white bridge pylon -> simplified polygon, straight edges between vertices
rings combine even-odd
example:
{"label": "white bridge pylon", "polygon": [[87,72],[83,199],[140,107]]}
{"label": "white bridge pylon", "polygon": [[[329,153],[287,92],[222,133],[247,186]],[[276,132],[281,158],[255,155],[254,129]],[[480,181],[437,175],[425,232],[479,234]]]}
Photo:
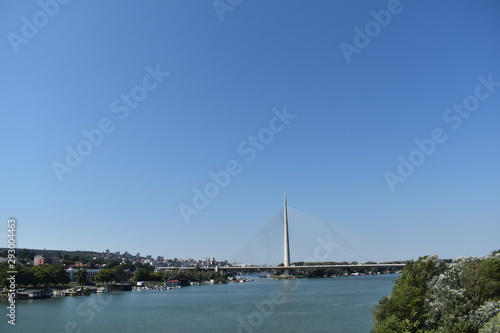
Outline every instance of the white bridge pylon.
{"label": "white bridge pylon", "polygon": [[[289,241],[288,224],[287,203],[286,197],[286,193],[284,193],[284,208],[283,212],[284,218],[283,224],[284,222],[284,267],[290,267],[290,254]],[[284,275],[289,275],[289,269],[285,268]]]}

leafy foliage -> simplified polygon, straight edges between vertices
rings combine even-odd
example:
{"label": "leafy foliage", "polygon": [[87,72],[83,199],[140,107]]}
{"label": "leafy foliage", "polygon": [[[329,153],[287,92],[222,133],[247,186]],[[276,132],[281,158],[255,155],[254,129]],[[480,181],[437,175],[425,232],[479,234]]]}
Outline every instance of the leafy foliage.
{"label": "leafy foliage", "polygon": [[134,276],[134,280],[139,281],[151,281],[152,279],[150,271],[144,268],[139,268],[136,272]]}
{"label": "leafy foliage", "polygon": [[475,333],[500,311],[500,255],[493,253],[489,256],[484,258],[468,257],[460,257],[447,264],[434,256],[420,258],[416,261],[409,261],[397,281],[389,297],[382,298],[374,311],[375,324],[373,332],[442,332]]}
{"label": "leafy foliage", "polygon": [[213,279],[217,282],[226,282],[228,276],[227,274],[213,271],[202,271],[199,269],[193,269],[191,270],[177,270],[165,271],[163,277],[163,281],[174,280],[180,280],[201,281],[205,281]]}
{"label": "leafy foliage", "polygon": [[500,311],[496,316],[492,317],[489,321],[485,323],[483,327],[479,330],[479,333],[500,333]]}
{"label": "leafy foliage", "polygon": [[85,285],[87,281],[87,270],[85,269],[79,269],[76,275],[76,280],[79,285]]}
{"label": "leafy foliage", "polygon": [[426,316],[424,307],[425,303],[425,298],[428,291],[428,282],[440,273],[443,269],[443,265],[439,263],[436,256],[420,257],[417,261],[408,261],[400,277],[398,278],[390,296],[381,299],[374,313],[374,317],[377,322],[374,329],[375,332],[419,332],[423,329]]}
{"label": "leafy foliage", "polygon": [[[19,286],[27,286],[31,285],[36,286],[42,284],[46,286],[50,285],[65,284],[69,283],[69,278],[65,271],[63,266],[58,265],[32,266],[26,266],[16,265],[14,270],[17,271],[16,278],[16,284]],[[5,262],[0,265],[0,286],[5,286],[8,282],[6,279],[7,275],[7,271],[11,270]]]}
{"label": "leafy foliage", "polygon": [[34,275],[38,280],[38,281],[46,286],[50,284],[64,284],[69,283],[69,278],[65,271],[63,266],[54,264],[54,265],[35,266],[32,268]]}

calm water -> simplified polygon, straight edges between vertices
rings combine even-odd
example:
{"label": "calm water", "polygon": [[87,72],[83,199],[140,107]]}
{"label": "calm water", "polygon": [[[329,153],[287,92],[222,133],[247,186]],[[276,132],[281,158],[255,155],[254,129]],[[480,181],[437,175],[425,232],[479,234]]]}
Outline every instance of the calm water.
{"label": "calm water", "polygon": [[382,296],[389,294],[397,275],[384,275],[323,279],[275,280],[269,279],[257,279],[253,282],[208,286],[195,286],[165,291],[136,291],[76,297],[67,297],[38,300],[23,300],[17,302],[17,318],[15,327],[7,324],[6,301],[2,301],[2,313],[0,325],[0,332],[37,332],[89,332],[97,333],[119,332],[123,333],[132,332],[283,332],[369,332],[372,324],[370,311]]}

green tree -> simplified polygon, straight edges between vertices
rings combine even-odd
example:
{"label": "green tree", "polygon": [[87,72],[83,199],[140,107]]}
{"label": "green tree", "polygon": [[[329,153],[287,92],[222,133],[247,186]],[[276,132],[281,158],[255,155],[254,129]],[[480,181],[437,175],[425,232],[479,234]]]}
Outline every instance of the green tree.
{"label": "green tree", "polygon": [[55,285],[60,284],[65,284],[69,282],[69,277],[65,271],[63,266],[54,264],[52,265],[35,266],[33,269],[34,275],[38,281],[46,286],[53,284]]}
{"label": "green tree", "polygon": [[48,286],[49,285],[51,281],[51,277],[47,266],[43,265],[45,266],[37,266],[33,267],[33,271],[35,276],[36,277],[38,282],[46,286]]}
{"label": "green tree", "polygon": [[425,304],[426,296],[428,289],[428,282],[439,275],[444,269],[444,265],[440,264],[436,256],[420,257],[417,261],[408,261],[400,276],[396,282],[389,297],[383,297],[374,311],[375,325],[373,331],[378,333],[401,332],[422,332],[425,328],[426,313]]}
{"label": "green tree", "polygon": [[438,261],[436,257],[425,257],[415,261],[408,262],[389,297],[383,297],[374,311],[375,325],[373,331],[382,333],[415,332],[434,332],[477,333],[481,328],[494,329],[491,323],[486,327],[486,323],[495,322],[494,318],[500,311],[500,257],[497,253],[493,253],[484,258],[468,257],[462,257],[449,261]]}
{"label": "green tree", "polygon": [[139,268],[136,272],[134,276],[134,280],[137,281],[151,281],[151,277],[150,273],[147,269],[143,268]]}
{"label": "green tree", "polygon": [[106,268],[110,269],[116,266],[119,266],[120,264],[121,263],[117,260],[114,259],[109,261],[106,264]]}
{"label": "green tree", "polygon": [[96,281],[104,283],[108,283],[115,280],[113,273],[111,270],[112,269],[102,269],[96,274],[95,279]]}
{"label": "green tree", "polygon": [[50,265],[46,266],[49,272],[50,283],[56,284],[65,284],[69,283],[69,277],[64,268],[62,265]]}
{"label": "green tree", "polygon": [[20,261],[26,262],[27,261],[32,261],[35,255],[35,253],[27,249],[23,248],[24,249],[17,250],[16,253],[16,259]]}
{"label": "green tree", "polygon": [[7,272],[7,271],[11,270],[9,268],[8,262],[2,262],[4,263],[0,263],[0,287],[5,287],[9,285],[9,281],[7,279],[9,276]]}
{"label": "green tree", "polygon": [[76,275],[76,280],[78,284],[83,286],[86,284],[87,280],[87,270],[85,269],[79,269]]}
{"label": "green tree", "polygon": [[500,256],[492,255],[479,263],[477,267],[479,277],[477,283],[480,287],[481,294],[479,300],[480,304],[487,300],[500,300]]}
{"label": "green tree", "polygon": [[496,316],[492,317],[489,321],[485,323],[481,329],[480,328],[479,333],[499,333],[500,331],[500,311]]}
{"label": "green tree", "polygon": [[161,281],[165,280],[164,278],[164,274],[161,272],[152,272],[154,273],[150,273],[150,280],[153,281]]}
{"label": "green tree", "polygon": [[127,271],[120,265],[112,267],[111,270],[111,271],[114,277],[114,281],[118,282],[122,282],[126,281],[133,276],[132,275],[132,274]]}
{"label": "green tree", "polygon": [[61,265],[56,265],[58,266],[54,268],[54,274],[56,278],[57,283],[62,285],[67,284],[70,282],[70,279],[63,266]]}
{"label": "green tree", "polygon": [[500,303],[494,302],[500,298],[500,258],[493,257],[487,258],[461,257],[455,259],[439,277],[430,283],[428,308],[430,328],[460,333],[476,332],[480,327],[500,310]]}
{"label": "green tree", "polygon": [[492,251],[490,255],[491,257],[492,255],[492,257],[496,255],[500,255],[500,249],[498,250]]}
{"label": "green tree", "polygon": [[17,270],[16,278],[16,282],[21,286],[26,286],[30,285],[37,286],[39,282],[37,277],[35,276],[33,267],[29,266],[20,266]]}

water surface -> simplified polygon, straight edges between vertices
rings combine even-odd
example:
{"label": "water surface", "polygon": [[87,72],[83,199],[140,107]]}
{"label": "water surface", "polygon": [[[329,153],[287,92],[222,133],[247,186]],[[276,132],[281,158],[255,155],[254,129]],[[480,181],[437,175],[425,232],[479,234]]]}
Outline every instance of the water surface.
{"label": "water surface", "polygon": [[396,275],[381,275],[323,279],[278,280],[258,278],[251,282],[219,285],[194,286],[165,291],[149,290],[145,291],[118,292],[102,295],[94,293],[90,296],[66,297],[38,300],[18,300],[16,327],[7,324],[6,301],[2,300],[3,315],[0,324],[0,332],[21,332],[25,333],[64,332],[99,333],[118,332],[122,333],[141,332],[245,332],[337,332],[344,333],[369,332],[372,325],[371,310],[381,297],[390,293]]}

